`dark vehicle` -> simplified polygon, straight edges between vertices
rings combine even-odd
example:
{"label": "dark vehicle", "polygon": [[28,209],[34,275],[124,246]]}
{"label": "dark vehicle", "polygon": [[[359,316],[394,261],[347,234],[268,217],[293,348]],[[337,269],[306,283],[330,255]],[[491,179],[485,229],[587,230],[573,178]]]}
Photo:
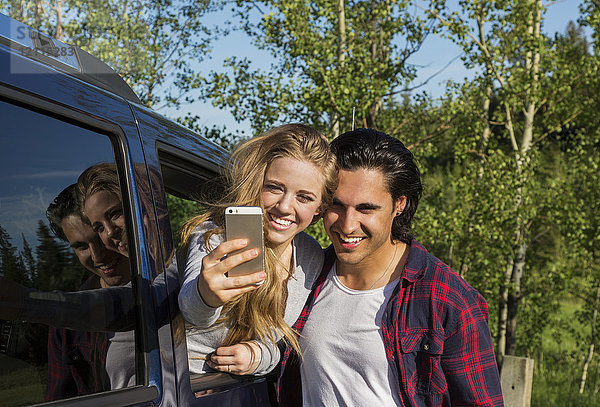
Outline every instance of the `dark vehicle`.
{"label": "dark vehicle", "polygon": [[[235,376],[222,373],[189,375],[185,326],[176,304],[183,258],[177,255],[179,226],[199,207],[195,200],[199,191],[215,189],[218,176],[228,157],[223,149],[142,105],[134,93],[120,77],[101,61],[77,48],[48,37],[0,13],[0,349],[0,406],[39,404],[46,402],[78,406],[127,406],[131,405],[182,406],[223,406],[269,405],[269,386],[264,378]],[[91,224],[79,222],[73,231],[67,228],[67,214],[59,217],[58,228],[49,221],[71,191]],[[89,196],[81,193],[84,177],[88,176]],[[99,221],[91,221],[94,212],[99,212]]]}

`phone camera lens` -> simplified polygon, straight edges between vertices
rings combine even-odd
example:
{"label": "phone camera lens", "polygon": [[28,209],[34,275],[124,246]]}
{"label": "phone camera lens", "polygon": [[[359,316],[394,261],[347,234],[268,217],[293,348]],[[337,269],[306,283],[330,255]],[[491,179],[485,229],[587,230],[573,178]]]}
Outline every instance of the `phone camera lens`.
{"label": "phone camera lens", "polygon": [[233,213],[233,210],[231,209],[230,208],[229,213]]}

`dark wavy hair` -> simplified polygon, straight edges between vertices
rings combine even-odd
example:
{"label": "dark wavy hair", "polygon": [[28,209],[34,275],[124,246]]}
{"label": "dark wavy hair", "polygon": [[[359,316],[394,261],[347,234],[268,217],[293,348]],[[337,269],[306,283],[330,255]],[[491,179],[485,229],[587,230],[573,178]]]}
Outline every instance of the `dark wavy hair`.
{"label": "dark wavy hair", "polygon": [[417,209],[418,203],[422,193],[422,187],[419,170],[415,162],[413,154],[407,149],[401,141],[382,132],[372,129],[361,128],[342,134],[331,142],[330,148],[337,158],[339,170],[353,171],[361,169],[379,170],[383,174],[387,184],[386,186],[394,201],[406,195],[406,206],[402,213],[394,219],[391,232],[392,238],[410,244],[412,239],[411,222]]}
{"label": "dark wavy hair", "polygon": [[59,193],[59,194],[47,208],[46,215],[53,233],[59,238],[64,241],[68,241],[68,240],[62,228],[62,220],[71,215],[82,216],[78,200],[76,188],[77,184],[72,184]]}

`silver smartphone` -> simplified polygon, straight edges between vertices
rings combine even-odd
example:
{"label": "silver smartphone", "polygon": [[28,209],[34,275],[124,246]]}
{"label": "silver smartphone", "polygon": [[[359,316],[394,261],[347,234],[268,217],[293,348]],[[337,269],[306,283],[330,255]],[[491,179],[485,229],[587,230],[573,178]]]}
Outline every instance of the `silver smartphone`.
{"label": "silver smartphone", "polygon": [[228,276],[236,276],[250,274],[264,269],[264,246],[263,223],[263,215],[262,208],[258,207],[242,206],[238,207],[228,207],[225,211],[225,220],[226,240],[231,240],[241,238],[247,239],[248,244],[245,248],[229,253],[232,255],[249,249],[256,248],[259,250],[259,255],[255,258],[239,265],[229,271]]}

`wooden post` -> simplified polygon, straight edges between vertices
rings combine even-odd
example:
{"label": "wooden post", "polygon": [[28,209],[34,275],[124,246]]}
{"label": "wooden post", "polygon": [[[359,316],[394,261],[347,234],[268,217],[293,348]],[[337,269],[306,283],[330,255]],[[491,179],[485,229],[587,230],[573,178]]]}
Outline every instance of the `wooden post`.
{"label": "wooden post", "polygon": [[530,407],[533,374],[534,360],[529,358],[512,356],[513,355],[504,355],[503,359],[503,363],[501,371],[501,383],[505,407]]}

